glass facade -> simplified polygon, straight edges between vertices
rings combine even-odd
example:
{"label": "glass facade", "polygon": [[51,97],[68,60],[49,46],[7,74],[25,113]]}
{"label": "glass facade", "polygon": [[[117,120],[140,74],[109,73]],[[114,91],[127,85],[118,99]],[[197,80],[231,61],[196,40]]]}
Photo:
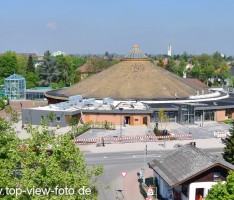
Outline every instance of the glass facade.
{"label": "glass facade", "polygon": [[178,123],[183,124],[194,124],[195,116],[195,110],[193,105],[189,105],[185,104],[186,105],[180,105],[179,108]]}
{"label": "glass facade", "polygon": [[16,74],[14,74],[4,80],[5,90],[5,96],[6,96],[11,100],[18,100],[25,99],[26,97],[26,85],[25,78],[22,77]]}
{"label": "glass facade", "polygon": [[[195,111],[195,121],[201,122],[204,121],[214,121],[215,111],[211,110],[199,110]],[[204,118],[203,120],[203,116],[204,114]]]}

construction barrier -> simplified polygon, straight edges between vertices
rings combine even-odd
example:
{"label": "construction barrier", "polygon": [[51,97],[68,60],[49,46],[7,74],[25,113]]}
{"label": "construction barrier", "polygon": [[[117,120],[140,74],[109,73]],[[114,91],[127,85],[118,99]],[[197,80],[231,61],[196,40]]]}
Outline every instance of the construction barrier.
{"label": "construction barrier", "polygon": [[227,131],[228,132],[221,132],[215,131],[214,133],[214,137],[219,138],[225,138],[231,134]]}
{"label": "construction barrier", "polygon": [[[174,135],[175,134],[168,136],[148,136],[150,135],[144,136],[124,137],[120,138],[120,137],[107,138],[103,138],[105,143],[118,143],[125,142],[123,143],[138,142],[152,142],[159,141],[164,139],[165,140],[169,140],[173,138],[180,139],[192,139],[192,134],[188,134]],[[73,141],[76,143],[86,144],[91,143],[100,143],[102,142],[102,138],[77,138]]]}

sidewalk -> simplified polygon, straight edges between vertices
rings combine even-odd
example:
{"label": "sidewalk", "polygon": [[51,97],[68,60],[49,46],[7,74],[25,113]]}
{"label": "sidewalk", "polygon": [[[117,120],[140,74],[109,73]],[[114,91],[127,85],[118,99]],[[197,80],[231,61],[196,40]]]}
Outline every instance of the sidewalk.
{"label": "sidewalk", "polygon": [[76,145],[80,148],[80,150],[84,152],[95,153],[115,152],[140,151],[145,149],[145,145],[147,144],[147,147],[148,151],[163,150],[171,150],[175,149],[177,145],[183,145],[187,144],[191,142],[196,142],[196,147],[203,149],[218,148],[224,148],[225,144],[222,143],[220,138],[210,138],[206,139],[202,139],[184,140],[177,140],[165,141],[165,149],[164,146],[164,141],[152,142],[147,142],[129,143],[109,144],[105,144],[105,147],[96,147],[96,144],[92,144],[86,145],[80,144]]}

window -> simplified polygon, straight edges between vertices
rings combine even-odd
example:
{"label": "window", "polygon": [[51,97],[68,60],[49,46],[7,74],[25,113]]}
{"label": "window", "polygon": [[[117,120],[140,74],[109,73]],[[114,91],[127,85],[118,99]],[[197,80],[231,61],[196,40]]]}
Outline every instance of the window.
{"label": "window", "polygon": [[56,117],[56,121],[59,122],[60,122],[61,118],[60,120],[60,117]]}
{"label": "window", "polygon": [[138,119],[135,119],[135,121],[138,121]]}
{"label": "window", "polygon": [[221,179],[221,173],[219,172],[214,172],[214,181],[222,180]]}

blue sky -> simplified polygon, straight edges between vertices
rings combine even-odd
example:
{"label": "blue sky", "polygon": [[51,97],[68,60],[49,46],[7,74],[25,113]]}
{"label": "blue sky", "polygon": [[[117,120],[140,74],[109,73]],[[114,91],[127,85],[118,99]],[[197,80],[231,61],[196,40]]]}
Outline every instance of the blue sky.
{"label": "blue sky", "polygon": [[105,53],[105,51],[112,53],[125,54],[131,49],[134,44],[138,44],[143,51],[147,53],[158,54],[166,53],[168,44],[171,44],[173,53],[176,54],[186,51],[193,54],[210,53],[218,51],[227,55],[234,55],[234,15],[233,11],[234,5],[234,0],[39,0],[7,0],[0,2],[0,53],[10,50],[18,52],[36,52],[41,56],[45,50],[57,51],[59,50],[69,53],[79,53],[83,54],[94,53]]}

